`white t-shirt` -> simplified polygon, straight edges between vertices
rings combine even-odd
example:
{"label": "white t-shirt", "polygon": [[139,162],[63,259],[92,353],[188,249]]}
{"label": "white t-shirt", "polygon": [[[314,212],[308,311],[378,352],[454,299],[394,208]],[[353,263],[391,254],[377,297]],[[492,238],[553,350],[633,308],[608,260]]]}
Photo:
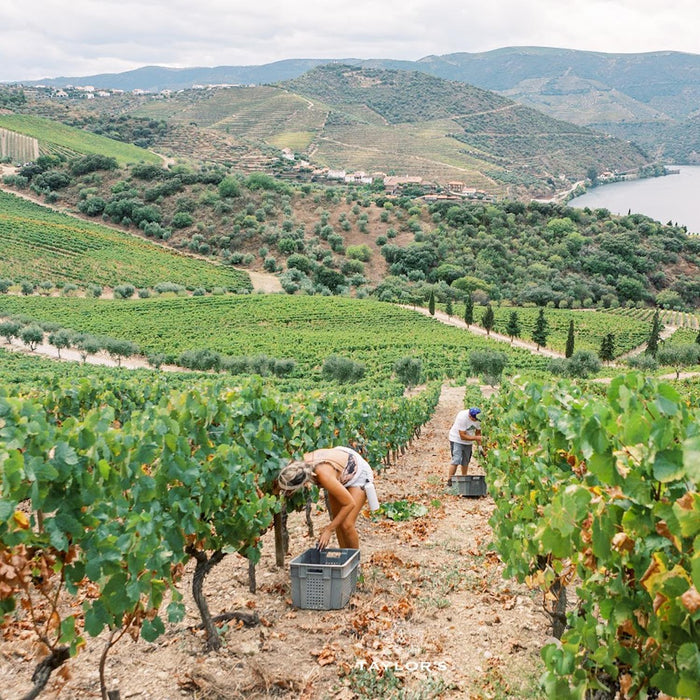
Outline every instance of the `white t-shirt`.
{"label": "white t-shirt", "polygon": [[460,431],[466,432],[469,436],[474,436],[481,428],[480,422],[471,418],[468,410],[463,410],[458,413],[452,426],[449,432],[449,441],[462,444],[474,444],[475,441],[465,441],[460,436]]}

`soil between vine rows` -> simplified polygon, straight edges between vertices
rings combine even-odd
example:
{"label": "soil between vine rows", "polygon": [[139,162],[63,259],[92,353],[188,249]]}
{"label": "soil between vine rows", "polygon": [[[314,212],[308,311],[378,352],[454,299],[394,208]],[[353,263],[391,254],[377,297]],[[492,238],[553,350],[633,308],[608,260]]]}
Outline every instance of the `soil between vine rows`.
{"label": "soil between vine rows", "polygon": [[[272,532],[265,536],[262,559],[257,568],[258,593],[248,593],[247,560],[231,554],[209,574],[204,587],[213,615],[232,610],[256,611],[263,623],[250,629],[231,623],[222,631],[224,646],[216,653],[205,654],[203,632],[195,628],[199,621],[189,590],[193,567],[188,568],[181,584],[188,613],[181,623],[166,626],[166,633],[153,644],[124,637],[107,657],[107,689],[120,691],[121,698],[224,700],[242,698],[303,698],[307,700],[387,697],[393,676],[417,698],[538,698],[537,680],[543,669],[538,653],[551,634],[540,597],[515,581],[502,579],[502,564],[492,548],[488,520],[495,504],[489,496],[475,499],[451,495],[445,486],[449,452],[447,433],[456,412],[463,407],[464,389],[445,386],[436,413],[404,455],[378,475],[376,485],[380,501],[414,500],[429,507],[428,515],[403,522],[372,520],[363,513],[358,520],[361,555],[361,573],[356,590],[345,609],[330,611],[298,610],[291,605],[289,560],[313,545],[302,513],[289,514],[290,553],[283,568],[276,568]],[[41,699],[78,700],[101,697],[97,670],[104,640],[88,638],[87,648],[53,676]],[[33,633],[27,630],[0,643],[0,699],[18,700],[32,687],[31,676],[38,658]],[[328,518],[320,505],[312,515],[317,533]],[[473,461],[469,473],[484,473]],[[482,424],[488,432],[488,416]]]}

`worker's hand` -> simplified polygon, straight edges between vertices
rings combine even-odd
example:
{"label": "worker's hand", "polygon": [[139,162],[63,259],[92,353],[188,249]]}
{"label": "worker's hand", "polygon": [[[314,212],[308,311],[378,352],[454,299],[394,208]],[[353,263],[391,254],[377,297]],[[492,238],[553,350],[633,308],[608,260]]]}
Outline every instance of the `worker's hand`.
{"label": "worker's hand", "polygon": [[317,542],[317,548],[322,550],[326,548],[330,541],[333,531],[334,530],[326,526],[321,532]]}

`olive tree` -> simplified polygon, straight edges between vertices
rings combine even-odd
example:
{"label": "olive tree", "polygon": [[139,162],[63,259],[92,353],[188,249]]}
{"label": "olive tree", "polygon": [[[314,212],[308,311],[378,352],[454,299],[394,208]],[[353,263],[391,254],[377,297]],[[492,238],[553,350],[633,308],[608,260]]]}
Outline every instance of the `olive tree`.
{"label": "olive tree", "polygon": [[19,334],[22,327],[21,323],[17,321],[9,319],[0,323],[0,336],[4,337],[7,343],[11,344],[13,338],[19,337]]}
{"label": "olive tree", "polygon": [[19,333],[19,337],[29,348],[32,353],[43,340],[44,336],[44,332],[42,328],[36,324],[30,324],[22,328]]}
{"label": "olive tree", "polygon": [[59,360],[61,356],[61,350],[70,347],[73,341],[74,335],[69,329],[59,329],[49,334],[48,339],[49,344],[56,347]]}

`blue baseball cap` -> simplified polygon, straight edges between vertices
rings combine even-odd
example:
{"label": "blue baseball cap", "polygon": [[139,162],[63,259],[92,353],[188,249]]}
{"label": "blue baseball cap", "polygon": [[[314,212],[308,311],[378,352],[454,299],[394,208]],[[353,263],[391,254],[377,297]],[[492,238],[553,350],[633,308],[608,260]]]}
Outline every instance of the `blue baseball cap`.
{"label": "blue baseball cap", "polygon": [[480,409],[476,407],[470,407],[468,411],[470,416],[475,419],[481,412],[481,409]]}

